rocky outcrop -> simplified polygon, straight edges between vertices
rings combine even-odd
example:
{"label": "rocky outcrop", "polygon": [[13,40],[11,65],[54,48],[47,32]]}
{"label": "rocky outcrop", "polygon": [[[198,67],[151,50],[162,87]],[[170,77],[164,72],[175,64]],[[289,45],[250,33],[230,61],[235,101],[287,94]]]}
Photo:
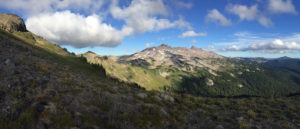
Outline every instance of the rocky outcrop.
{"label": "rocky outcrop", "polygon": [[10,14],[0,14],[0,29],[10,32],[18,31],[23,32],[27,32],[27,30],[24,22],[23,19],[16,15]]}

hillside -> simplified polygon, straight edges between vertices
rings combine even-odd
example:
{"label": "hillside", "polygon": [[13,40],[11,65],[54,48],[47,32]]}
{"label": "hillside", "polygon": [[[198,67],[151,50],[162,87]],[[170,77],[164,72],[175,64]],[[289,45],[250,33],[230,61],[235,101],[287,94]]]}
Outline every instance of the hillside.
{"label": "hillside", "polygon": [[163,92],[171,92],[205,96],[225,96],[229,97],[240,96],[256,96],[271,97],[286,96],[300,92],[299,80],[300,75],[297,71],[300,65],[294,62],[298,59],[291,60],[287,60],[281,65],[288,64],[283,67],[274,67],[277,60],[269,60],[261,58],[229,58],[194,47],[189,49],[180,47],[176,49],[166,45],[161,45],[156,47],[148,48],[140,52],[127,56],[113,57],[115,56],[106,56],[102,57],[90,52],[83,54],[82,56],[86,57],[89,62],[102,65],[106,70],[108,75],[113,76],[127,82],[131,82],[136,83],[148,90],[155,90]]}
{"label": "hillside", "polygon": [[99,65],[87,63],[86,59],[69,53],[58,46],[44,40],[46,44],[39,44],[34,35],[29,32],[22,32],[18,31],[12,32],[0,30],[0,128],[3,129],[170,129],[183,129],[212,128],[216,129],[229,128],[289,128],[294,129],[299,128],[300,101],[298,96],[286,98],[286,97],[270,99],[260,98],[215,98],[197,97],[186,94],[169,94],[153,91],[147,91],[135,84],[123,82],[119,80],[107,76],[105,69]]}

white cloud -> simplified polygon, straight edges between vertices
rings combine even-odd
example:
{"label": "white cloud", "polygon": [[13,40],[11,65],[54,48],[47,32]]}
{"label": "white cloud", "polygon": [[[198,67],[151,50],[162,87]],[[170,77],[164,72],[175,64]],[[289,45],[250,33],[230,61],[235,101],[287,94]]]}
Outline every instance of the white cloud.
{"label": "white cloud", "polygon": [[143,32],[156,30],[156,31],[164,29],[173,28],[191,28],[188,22],[187,22],[182,19],[171,21],[167,19],[162,18],[158,18],[158,16],[162,17],[168,15],[168,12],[162,0],[135,0],[131,1],[130,5],[122,8],[118,6],[118,2],[114,0],[111,6],[111,13],[114,18],[125,21],[126,25],[124,26],[132,29],[133,33],[143,33]]}
{"label": "white cloud", "polygon": [[268,9],[271,13],[290,13],[295,14],[297,13],[294,6],[292,2],[292,0],[269,0]]}
{"label": "white cloud", "polygon": [[174,0],[171,1],[174,2],[176,7],[178,8],[191,9],[193,6],[194,5],[190,2],[183,1],[177,0],[178,1],[175,0],[175,3]]}
{"label": "white cloud", "polygon": [[221,48],[222,51],[241,51],[241,48],[239,46],[235,45],[230,45],[232,46],[228,46],[224,48]]}
{"label": "white cloud", "polygon": [[235,14],[235,15],[239,16],[240,20],[254,20],[257,16],[258,11],[257,6],[258,5],[255,5],[248,7],[245,5],[233,5],[231,4],[227,6],[226,9],[228,11],[231,13]]}
{"label": "white cloud", "polygon": [[213,22],[219,24],[223,25],[221,26],[226,26],[231,25],[231,20],[228,19],[216,9],[212,9],[214,10],[210,10],[207,15],[206,17],[206,21],[209,22]]}
{"label": "white cloud", "polygon": [[258,22],[262,25],[266,27],[269,27],[273,25],[273,22],[271,21],[272,20],[264,16],[260,16],[258,19]]}
{"label": "white cloud", "polygon": [[220,50],[227,51],[254,51],[271,52],[280,53],[284,52],[293,51],[300,51],[300,44],[295,42],[289,42],[283,41],[280,39],[276,39],[270,42],[260,43],[258,43],[250,44],[250,45],[246,47],[242,47],[240,46],[234,45],[224,48],[223,48]]}
{"label": "white cloud", "polygon": [[193,37],[202,37],[207,36],[207,34],[203,32],[196,33],[195,31],[190,30],[185,32],[184,32],[178,37],[182,38]]}
{"label": "white cloud", "polygon": [[152,42],[148,42],[147,44],[146,42],[146,48],[152,47],[153,45],[153,43]]}
{"label": "white cloud", "polygon": [[72,10],[72,9],[76,10],[87,11],[90,13],[99,10],[102,6],[107,0],[8,0],[10,1],[1,0],[0,3],[0,7],[2,8],[6,8],[6,9],[18,11],[23,14],[31,16],[42,13],[56,12],[58,10]]}
{"label": "white cloud", "polygon": [[248,46],[249,47],[244,50],[251,50],[255,51],[259,50],[266,51],[272,51],[276,50],[277,51],[294,50],[300,50],[300,44],[299,44],[295,42],[287,42],[283,41],[280,39],[275,39],[274,41],[265,43],[252,44]]}
{"label": "white cloud", "polygon": [[[221,45],[221,48],[218,50],[225,51],[256,51],[265,52],[278,53],[296,51],[300,51],[300,34],[293,34],[289,36],[282,37],[277,35],[271,34],[259,34],[257,35],[246,32],[239,32],[241,33],[237,33],[234,35],[238,37],[235,41],[222,43],[218,43],[215,45]],[[261,35],[265,35],[262,38]]]}
{"label": "white cloud", "polygon": [[63,45],[71,45],[78,48],[86,47],[101,46],[112,47],[117,45],[121,43],[126,31],[124,30],[119,31],[110,25],[102,22],[100,17],[97,15],[91,15],[86,17],[79,14],[75,14],[69,11],[65,11],[61,12],[40,14],[36,16],[28,17],[26,21],[26,25],[28,29],[32,32],[44,37],[49,40],[56,42]]}
{"label": "white cloud", "polygon": [[250,6],[235,4],[237,5],[234,5],[230,4],[226,6],[226,10],[231,13],[238,16],[241,21],[245,20],[249,21],[253,21],[255,20],[259,22],[262,25],[266,27],[268,27],[272,25],[273,24],[272,21],[261,12],[258,9],[258,5],[254,5]]}

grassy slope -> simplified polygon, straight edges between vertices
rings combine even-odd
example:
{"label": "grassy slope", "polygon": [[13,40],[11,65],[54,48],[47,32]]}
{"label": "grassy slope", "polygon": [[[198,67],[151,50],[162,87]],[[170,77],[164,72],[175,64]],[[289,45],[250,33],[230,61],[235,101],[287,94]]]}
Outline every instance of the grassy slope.
{"label": "grassy slope", "polygon": [[171,81],[161,76],[158,70],[152,69],[144,69],[144,68],[131,65],[128,65],[116,63],[116,62],[109,59],[104,59],[99,57],[94,59],[88,58],[87,59],[89,62],[99,64],[103,66],[105,68],[108,75],[111,76],[118,78],[121,80],[129,82],[133,82],[138,84],[142,86],[148,90],[160,90],[158,89],[164,86],[169,85],[170,85]]}
{"label": "grassy slope", "polygon": [[27,43],[37,46],[46,50],[49,52],[64,56],[68,56],[72,54],[68,53],[65,49],[63,49],[57,45],[51,43],[41,37],[38,36],[30,32],[13,32],[13,35],[21,39]]}
{"label": "grassy slope", "polygon": [[[108,74],[124,81],[134,82],[149,90],[166,91],[170,92],[185,93],[194,95],[215,96],[261,96],[266,97],[289,96],[287,95],[300,92],[300,88],[298,79],[300,75],[298,71],[290,68],[299,67],[299,64],[295,63],[290,66],[286,66],[289,68],[272,67],[272,63],[256,63],[253,61],[237,60],[233,59],[222,62],[226,64],[233,64],[237,67],[234,69],[224,69],[223,71],[217,72],[216,76],[211,74],[205,69],[201,68],[191,71],[184,71],[168,67],[161,67],[154,69],[150,69],[139,66],[135,66],[130,64],[124,64],[116,63],[114,60],[106,59],[99,57],[95,63],[101,64],[106,70]],[[213,80],[214,85],[209,87],[206,83],[207,78]],[[166,71],[169,75],[165,78],[160,74]],[[93,59],[89,60],[93,62]]]}

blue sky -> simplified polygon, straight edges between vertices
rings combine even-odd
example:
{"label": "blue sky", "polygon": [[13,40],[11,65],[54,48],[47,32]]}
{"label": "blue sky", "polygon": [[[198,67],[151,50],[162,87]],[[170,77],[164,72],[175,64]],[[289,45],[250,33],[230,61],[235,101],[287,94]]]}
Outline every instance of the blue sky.
{"label": "blue sky", "polygon": [[27,28],[34,33],[39,35],[62,46],[75,53],[82,53],[88,51],[93,51],[101,55],[118,55],[131,54],[146,48],[159,45],[163,43],[175,47],[188,47],[195,46],[206,50],[213,51],[226,56],[239,57],[276,57],[287,56],[300,58],[300,19],[299,15],[300,1],[296,0],[254,0],[250,1],[240,0],[158,0],[75,0],[45,0],[41,1],[37,0],[4,0],[0,2],[0,12],[10,13],[14,13],[24,18]]}

